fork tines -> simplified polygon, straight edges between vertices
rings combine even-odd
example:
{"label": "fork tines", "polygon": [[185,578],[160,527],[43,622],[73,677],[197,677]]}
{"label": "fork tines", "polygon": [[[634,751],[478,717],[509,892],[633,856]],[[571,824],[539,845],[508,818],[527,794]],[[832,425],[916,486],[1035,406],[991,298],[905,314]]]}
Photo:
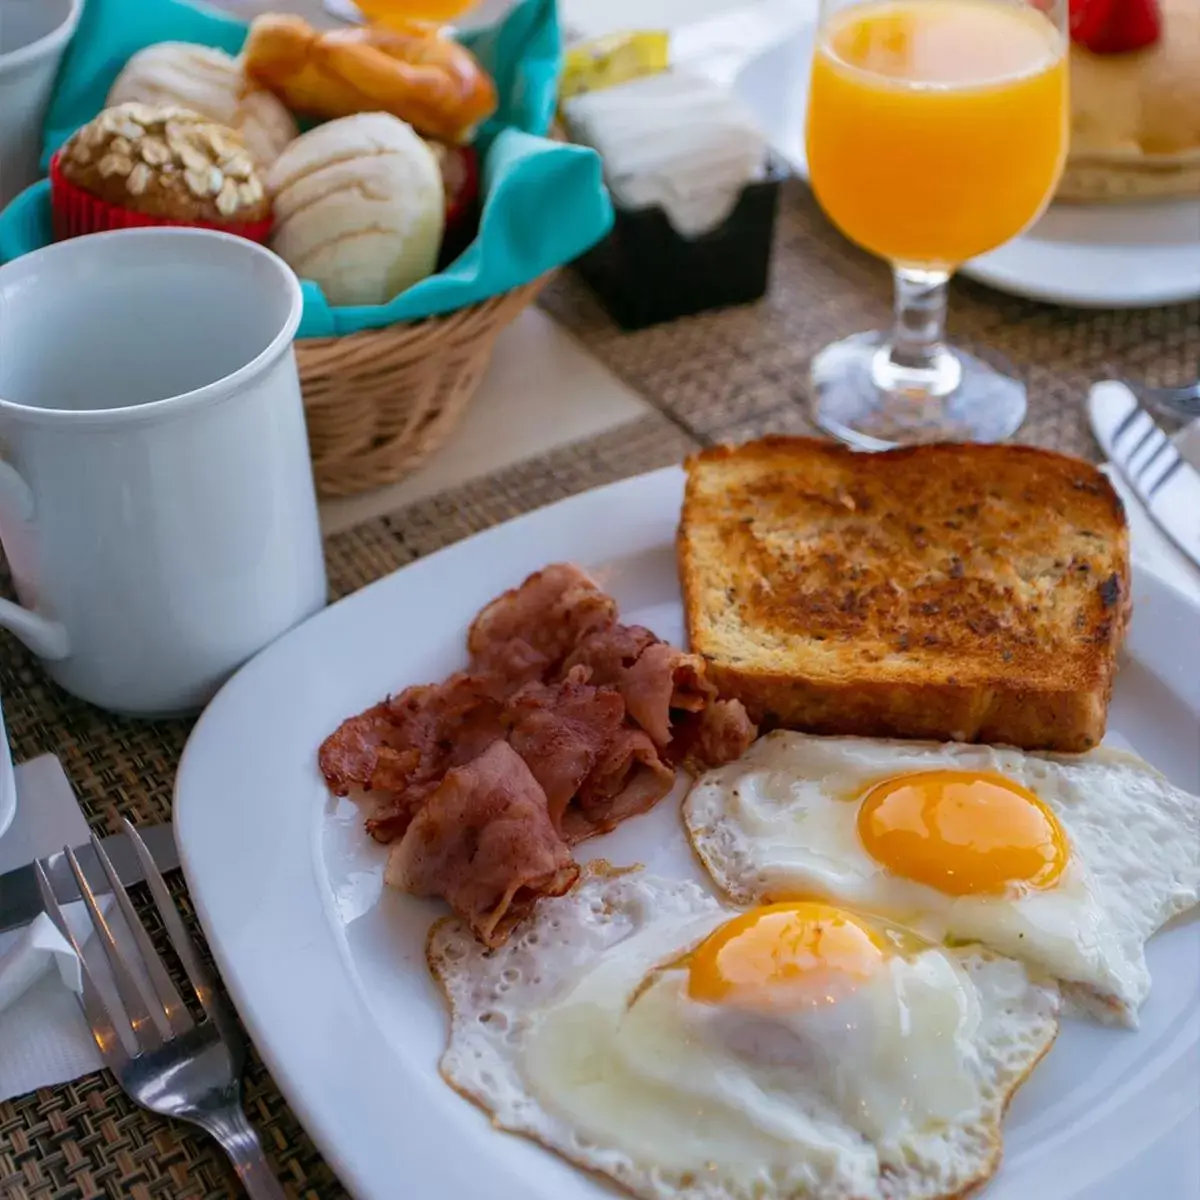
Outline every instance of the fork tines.
{"label": "fork tines", "polygon": [[[132,1055],[154,1052],[168,1041],[193,1029],[196,1025],[99,840],[93,835],[90,842],[130,933],[135,954],[118,939],[72,849],[63,848],[111,971],[113,982],[128,1023],[122,1024],[107,1002],[57,901],[41,864],[34,864],[45,910],[76,953],[80,965],[83,1007],[99,1049],[112,1068]],[[163,925],[208,1019],[224,1034],[226,1019],[221,1003],[147,847],[129,820],[123,820],[124,831],[137,855]]]}
{"label": "fork tines", "polygon": [[1153,497],[1182,465],[1183,460],[1174,442],[1143,408],[1136,403],[1113,432],[1111,453],[1135,487],[1147,498]]}

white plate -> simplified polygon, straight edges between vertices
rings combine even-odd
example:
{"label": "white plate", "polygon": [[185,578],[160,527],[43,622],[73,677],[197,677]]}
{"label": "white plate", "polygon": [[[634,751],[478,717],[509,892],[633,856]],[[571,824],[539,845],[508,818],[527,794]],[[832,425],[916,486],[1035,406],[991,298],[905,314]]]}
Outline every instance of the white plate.
{"label": "white plate", "polygon": [[[1106,206],[1054,205],[1026,234],[961,268],[961,273],[1006,292],[1054,303],[1086,308],[1135,308],[1187,301],[1200,297],[1200,200]],[[803,178],[807,178],[804,129],[809,66],[814,44],[814,27],[807,23],[745,63],[733,84],[750,108],[765,137]]]}
{"label": "white plate", "polygon": [[[188,884],[228,989],[277,1083],[347,1186],[361,1200],[472,1200],[585,1200],[612,1192],[524,1139],[493,1131],[482,1114],[443,1083],[435,1070],[447,1026],[444,1008],[423,963],[423,939],[440,906],[381,889],[382,850],[368,841],[353,803],[331,800],[316,767],[316,746],[342,719],[406,684],[439,678],[462,664],[465,626],[485,601],[551,560],[575,559],[590,568],[619,601],[623,617],[677,640],[683,632],[673,548],[684,474],[674,467],[565,501],[448,548],[347,598],[282,638],[239,672],[204,713],[185,750],[176,785],[175,824]],[[1191,1200],[1200,1174],[1196,1081],[1200,1072],[1200,921],[1163,933],[1149,948],[1155,987],[1137,1034],[1071,1023],[1010,1112],[1005,1166],[988,1200],[1126,1200],[1134,1193]],[[1166,586],[1147,577],[1136,582],[1137,610],[1111,713],[1115,739],[1138,750],[1191,791],[1200,789],[1196,752],[1200,712],[1200,612]],[[678,795],[587,848],[618,863],[641,862],[662,873],[697,877],[678,819]]]}

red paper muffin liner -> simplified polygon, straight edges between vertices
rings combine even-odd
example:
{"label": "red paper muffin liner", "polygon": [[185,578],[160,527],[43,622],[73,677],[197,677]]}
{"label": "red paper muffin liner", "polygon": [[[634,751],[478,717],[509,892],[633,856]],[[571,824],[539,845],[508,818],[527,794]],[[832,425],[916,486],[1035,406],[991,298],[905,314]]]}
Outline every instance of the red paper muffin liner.
{"label": "red paper muffin liner", "polygon": [[203,221],[182,221],[151,216],[109,203],[67,180],[60,168],[59,153],[51,159],[50,170],[52,228],[56,240],[113,230],[165,226],[206,228],[236,235],[258,243],[266,243],[274,223],[270,217],[258,222],[240,222],[219,223]]}

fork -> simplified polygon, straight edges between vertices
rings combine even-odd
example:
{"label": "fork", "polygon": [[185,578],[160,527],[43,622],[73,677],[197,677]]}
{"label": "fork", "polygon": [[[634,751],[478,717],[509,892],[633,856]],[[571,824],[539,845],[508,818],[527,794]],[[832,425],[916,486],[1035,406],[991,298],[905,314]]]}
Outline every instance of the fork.
{"label": "fork", "polygon": [[80,1003],[102,1057],[126,1093],[143,1109],[198,1125],[223,1146],[250,1200],[285,1200],[285,1192],[272,1174],[257,1135],[241,1107],[241,1075],[245,1061],[245,1041],[231,1013],[216,991],[147,847],[128,819],[123,821],[124,830],[138,857],[159,914],[206,1017],[198,1023],[190,1015],[99,840],[93,834],[91,843],[137,950],[144,979],[117,940],[72,849],[63,848],[111,971],[123,1016],[107,1004],[56,899],[40,861],[34,864],[45,910],[76,952],[81,972]]}
{"label": "fork", "polygon": [[1200,417],[1200,382],[1180,387],[1159,387],[1129,382],[1127,380],[1127,385],[1139,399],[1162,412],[1166,412],[1177,417],[1191,418]]}
{"label": "fork", "polygon": [[1140,404],[1134,403],[1128,414],[1112,432],[1109,452],[1112,459],[1144,502],[1148,502],[1185,464],[1175,443]]}

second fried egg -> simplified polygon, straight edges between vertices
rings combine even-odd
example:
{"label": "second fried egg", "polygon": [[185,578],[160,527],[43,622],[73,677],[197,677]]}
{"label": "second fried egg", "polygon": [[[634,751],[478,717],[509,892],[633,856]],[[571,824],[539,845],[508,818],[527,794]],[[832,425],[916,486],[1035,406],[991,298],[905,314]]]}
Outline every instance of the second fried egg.
{"label": "second fried egg", "polygon": [[890,923],[819,902],[788,903],[739,912],[717,902],[696,884],[592,865],[571,893],[543,901],[503,947],[487,951],[455,917],[433,927],[427,959],[451,1006],[451,1030],[440,1070],[449,1083],[487,1109],[500,1128],[522,1132],[584,1167],[605,1173],[637,1195],[654,1200],[946,1200],[974,1190],[999,1164],[1001,1118],[1009,1097],[1053,1041],[1059,996],[1052,983],[1035,981],[1020,963],[983,951],[940,948]]}

